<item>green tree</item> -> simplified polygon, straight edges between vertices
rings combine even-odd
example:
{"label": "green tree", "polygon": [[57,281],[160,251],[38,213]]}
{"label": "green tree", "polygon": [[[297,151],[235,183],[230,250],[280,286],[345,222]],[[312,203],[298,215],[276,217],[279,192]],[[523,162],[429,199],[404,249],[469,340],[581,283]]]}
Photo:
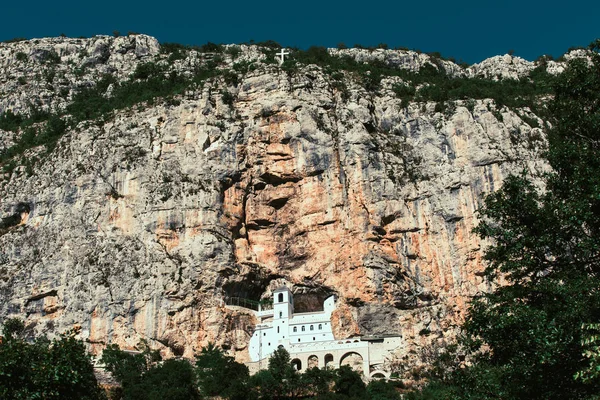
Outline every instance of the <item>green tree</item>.
{"label": "green tree", "polygon": [[591,382],[600,379],[600,324],[597,323],[593,324],[583,324],[582,327],[584,334],[582,340],[582,346],[584,347],[584,351],[583,355],[589,360],[589,364],[583,369],[576,373],[575,378],[585,382]]}
{"label": "green tree", "polygon": [[400,396],[398,392],[393,384],[384,380],[372,380],[367,386],[367,392],[369,399],[374,400],[399,400]]}
{"label": "green tree", "polygon": [[549,133],[547,158],[553,170],[541,177],[546,190],[541,189],[528,172],[507,178],[502,188],[488,197],[481,212],[482,222],[476,230],[482,238],[490,239],[492,244],[485,252],[487,262],[486,277],[496,285],[493,291],[474,300],[464,329],[476,365],[455,372],[448,382],[458,388],[458,398],[547,399],[586,398],[600,392],[600,383],[596,380],[579,380],[574,377],[589,366],[585,354],[582,326],[600,322],[600,58],[595,45],[589,60],[572,60],[556,82],[554,99],[550,105],[553,127]]}
{"label": "green tree", "polygon": [[248,368],[244,365],[235,361],[233,357],[226,356],[221,349],[217,348],[213,343],[209,343],[207,346],[202,348],[201,352],[197,357],[196,364],[196,374],[198,378],[198,384],[203,395],[208,396],[219,396],[231,399],[244,398],[245,392],[245,387],[248,381],[249,375]]}
{"label": "green tree", "polygon": [[292,367],[289,353],[284,347],[280,347],[275,350],[269,359],[268,366],[268,371],[272,374],[274,378],[278,380],[282,380],[288,378],[291,374],[295,372]]}
{"label": "green tree", "polygon": [[291,363],[289,352],[282,346],[275,350],[269,359],[268,367],[267,371],[272,375],[276,382],[276,386],[272,388],[275,398],[297,398],[303,391],[300,375],[294,368]]}
{"label": "green tree", "polygon": [[281,382],[275,379],[271,373],[267,370],[261,370],[250,377],[249,392],[253,397],[263,400],[272,400],[281,398]]}
{"label": "green tree", "polygon": [[87,353],[82,342],[75,339],[75,332],[71,331],[52,341],[44,337],[37,338],[30,342],[24,339],[24,323],[15,319],[9,319],[4,322],[3,332],[4,337],[0,342],[0,398],[8,400],[42,399],[49,400],[68,399],[96,400],[104,398],[104,394],[97,384],[90,357]]}
{"label": "green tree", "polygon": [[355,371],[348,365],[344,365],[335,371],[334,384],[335,382],[334,391],[335,393],[347,396],[351,398],[363,398],[366,394],[366,387],[359,373]]}
{"label": "green tree", "polygon": [[137,381],[143,373],[147,371],[161,359],[160,353],[155,350],[151,350],[145,341],[141,341],[137,346],[143,350],[134,353],[121,350],[117,344],[109,345],[104,349],[101,360],[107,369],[119,383],[126,385],[131,382]]}
{"label": "green tree", "polygon": [[138,353],[121,351],[117,345],[109,345],[104,351],[101,361],[105,364],[106,368],[121,385],[113,397],[125,400],[157,400],[161,399],[186,400],[192,400],[200,398],[197,388],[196,379],[192,365],[187,360],[178,360],[172,359],[161,362],[159,351],[150,349],[146,342],[142,341],[138,346],[142,350]]}
{"label": "green tree", "polygon": [[260,371],[251,377],[249,386],[252,388],[251,392],[257,397],[261,399],[292,399],[305,397],[309,393],[311,388],[307,386],[304,377],[292,366],[289,353],[283,347],[279,347],[269,358],[268,369]]}
{"label": "green tree", "polygon": [[319,369],[318,367],[314,367],[306,370],[302,375],[302,385],[308,393],[315,395],[323,395],[329,392],[333,383],[334,371],[326,368],[324,369]]}
{"label": "green tree", "polygon": [[185,360],[169,359],[148,369],[141,377],[139,383],[133,385],[124,392],[123,399],[150,400],[161,400],[165,399],[174,400],[192,400],[200,398],[197,388],[194,370],[191,364]]}

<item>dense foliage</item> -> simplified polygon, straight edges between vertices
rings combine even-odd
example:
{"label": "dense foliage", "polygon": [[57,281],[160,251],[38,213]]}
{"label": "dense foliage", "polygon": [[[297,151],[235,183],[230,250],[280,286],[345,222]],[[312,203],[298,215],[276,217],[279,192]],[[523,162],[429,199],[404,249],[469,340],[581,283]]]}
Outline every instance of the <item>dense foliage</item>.
{"label": "dense foliage", "polygon": [[374,381],[365,386],[360,375],[348,366],[344,366],[337,370],[313,368],[303,373],[297,372],[291,364],[288,352],[282,348],[276,350],[269,360],[268,368],[250,376],[246,366],[225,355],[222,350],[211,344],[201,350],[196,359],[195,368],[188,362],[183,360],[168,360],[161,363],[155,353],[142,346],[144,350],[136,355],[119,350],[116,346],[108,346],[101,360],[122,386],[111,392],[111,399],[131,400],[135,399],[150,400],[165,398],[177,400],[215,397],[233,400],[317,399],[361,399],[398,400],[399,396],[394,384],[381,381]]}
{"label": "dense foliage", "polygon": [[90,358],[86,352],[83,344],[74,338],[74,332],[70,332],[53,341],[42,337],[30,342],[25,339],[23,322],[15,319],[9,319],[4,322],[3,337],[0,343],[0,398],[6,400],[29,400],[34,399],[55,400],[96,400],[105,398],[103,391],[98,387]]}
{"label": "dense foliage", "polygon": [[114,400],[158,400],[167,398],[174,400],[191,400],[200,398],[192,365],[188,361],[171,359],[162,362],[159,352],[151,349],[143,342],[138,347],[143,350],[139,353],[122,352],[117,345],[109,345],[104,351],[101,361],[121,386],[112,390],[110,398]]}
{"label": "dense foliage", "polygon": [[203,348],[196,361],[196,374],[198,378],[198,383],[201,393],[206,396],[219,396],[231,399],[244,399],[246,395],[246,387],[249,377],[249,373],[248,369],[245,365],[238,363],[231,357],[224,354],[220,349],[209,343],[209,345]]}
{"label": "dense foliage", "polygon": [[[216,395],[229,399],[244,399],[267,400],[304,398],[305,399],[359,399],[396,400],[400,398],[394,382],[373,381],[366,385],[359,374],[346,365],[338,369],[321,369],[314,367],[302,373],[297,372],[291,364],[289,353],[282,347],[276,350],[269,359],[268,367],[249,377],[247,368],[225,356],[219,350],[209,346],[202,351],[196,364],[199,378],[199,385],[204,395]],[[216,379],[228,379],[219,383]],[[207,370],[206,365],[212,365]]]}
{"label": "dense foliage", "polygon": [[4,321],[3,335],[0,339],[0,398],[4,400],[60,399],[95,400],[107,399],[114,400],[195,400],[214,397],[233,400],[322,399],[399,400],[399,395],[394,382],[373,381],[366,385],[359,374],[346,365],[336,370],[312,368],[301,374],[292,366],[288,352],[281,346],[269,359],[268,368],[250,377],[247,367],[224,354],[222,350],[211,344],[203,348],[196,358],[195,365],[185,359],[171,359],[163,361],[158,351],[150,349],[145,342],[139,342],[138,351],[123,351],[116,345],[107,345],[100,361],[119,385],[105,391],[99,387],[94,374],[94,368],[82,342],[75,339],[75,332],[70,332],[53,341],[43,337],[29,341],[25,339],[23,323],[15,318]]}
{"label": "dense foliage", "polygon": [[[483,221],[476,230],[480,236],[493,242],[484,255],[488,264],[486,275],[490,281],[498,284],[492,292],[475,299],[464,327],[466,348],[474,362],[473,366],[438,372],[430,386],[420,394],[421,398],[500,399],[575,399],[596,398],[600,392],[600,355],[598,351],[598,323],[600,319],[600,57],[594,44],[590,61],[580,59],[571,61],[556,83],[556,94],[551,106],[554,127],[549,134],[549,149],[546,156],[553,170],[537,178],[526,173],[508,178],[501,189],[487,198],[481,213]],[[536,182],[536,178],[542,179],[544,190]]]}

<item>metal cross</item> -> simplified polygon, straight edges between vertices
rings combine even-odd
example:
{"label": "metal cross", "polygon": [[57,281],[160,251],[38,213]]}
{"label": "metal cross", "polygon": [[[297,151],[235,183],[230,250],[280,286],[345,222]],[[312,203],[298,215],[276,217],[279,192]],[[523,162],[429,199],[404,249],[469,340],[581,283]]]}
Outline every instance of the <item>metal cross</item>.
{"label": "metal cross", "polygon": [[284,57],[285,55],[289,55],[290,53],[285,51],[285,48],[282,48],[280,53],[278,53],[277,52],[276,57],[280,57],[278,61],[280,66],[282,65],[284,61]]}

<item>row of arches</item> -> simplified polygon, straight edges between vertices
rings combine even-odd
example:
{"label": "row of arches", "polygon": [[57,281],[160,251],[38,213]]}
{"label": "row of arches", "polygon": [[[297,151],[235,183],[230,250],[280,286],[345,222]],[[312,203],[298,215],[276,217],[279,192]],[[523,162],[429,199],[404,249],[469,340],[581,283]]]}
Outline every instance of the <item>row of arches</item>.
{"label": "row of arches", "polygon": [[310,355],[306,360],[306,365],[303,365],[302,361],[298,358],[292,359],[292,364],[296,370],[301,371],[315,367],[326,367],[337,368],[346,365],[350,366],[354,370],[364,375],[364,370],[363,366],[364,362],[363,356],[356,352],[348,352],[341,357],[337,363],[335,362],[333,354],[329,353],[325,354],[323,358],[323,366],[319,362],[319,357],[316,355]]}

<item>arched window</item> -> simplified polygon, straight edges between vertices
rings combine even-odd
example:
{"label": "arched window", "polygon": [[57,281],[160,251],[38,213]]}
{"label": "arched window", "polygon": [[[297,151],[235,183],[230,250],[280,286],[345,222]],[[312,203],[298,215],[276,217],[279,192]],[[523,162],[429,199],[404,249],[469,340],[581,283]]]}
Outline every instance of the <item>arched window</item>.
{"label": "arched window", "polygon": [[318,327],[319,330],[322,330],[322,324],[319,324]]}
{"label": "arched window", "polygon": [[332,354],[326,354],[324,359],[326,367],[327,366],[331,366],[333,365],[333,361],[334,359]]}
{"label": "arched window", "polygon": [[283,302],[284,297],[283,294],[284,293],[279,293],[278,296],[278,302]]}
{"label": "arched window", "polygon": [[302,326],[301,329],[304,333],[305,330],[305,326]]}
{"label": "arched window", "polygon": [[364,374],[363,365],[363,357],[359,353],[353,352],[349,352],[341,357],[339,366],[347,365],[357,372],[362,375]]}
{"label": "arched window", "polygon": [[297,332],[297,327],[293,327],[293,332]]}
{"label": "arched window", "polygon": [[292,367],[297,371],[300,371],[302,368],[302,364],[300,360],[298,359],[293,359],[291,362]]}
{"label": "arched window", "polygon": [[310,330],[313,331],[314,329],[314,325],[310,325]]}
{"label": "arched window", "polygon": [[279,313],[279,317],[282,318],[282,314],[283,314],[281,310]]}
{"label": "arched window", "polygon": [[280,333],[280,327],[277,327],[277,333]]}

